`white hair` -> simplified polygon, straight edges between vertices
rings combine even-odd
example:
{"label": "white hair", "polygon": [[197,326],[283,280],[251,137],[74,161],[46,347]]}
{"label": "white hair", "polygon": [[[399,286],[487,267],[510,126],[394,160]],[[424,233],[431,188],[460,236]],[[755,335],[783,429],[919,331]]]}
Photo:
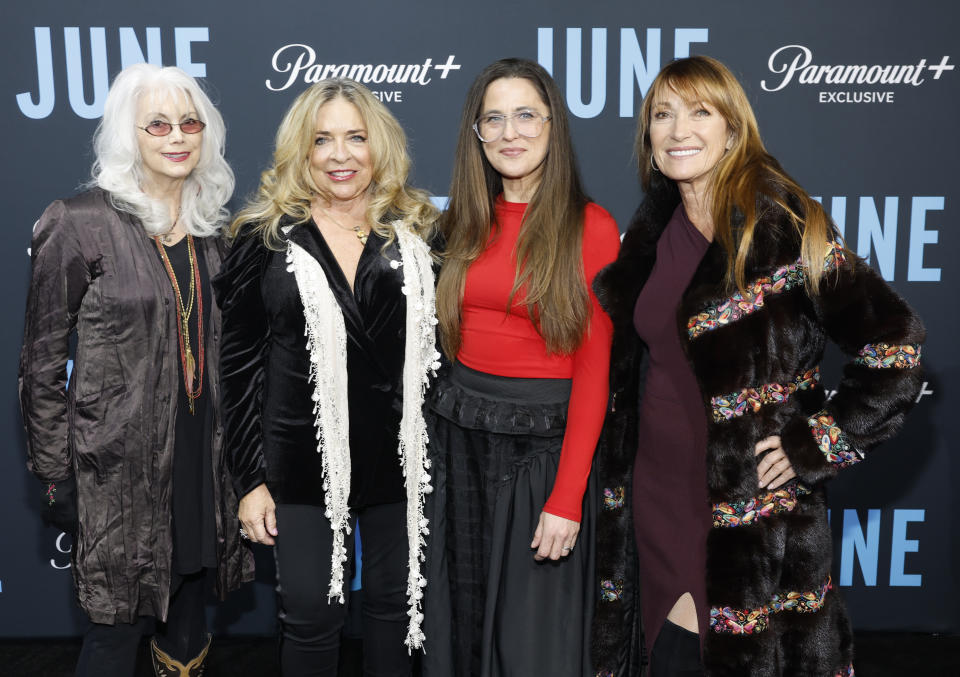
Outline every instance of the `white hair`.
{"label": "white hair", "polygon": [[177,67],[160,67],[149,64],[136,64],[123,69],[114,79],[105,102],[103,116],[93,138],[95,161],[93,165],[91,186],[98,186],[109,193],[112,204],[118,209],[137,216],[148,233],[156,235],[166,232],[173,226],[166,203],[146,195],[141,187],[144,176],[141,156],[137,139],[136,116],[141,97],[168,93],[182,95],[190,100],[200,120],[207,124],[203,132],[200,160],[182,186],[179,221],[188,233],[201,237],[217,234],[230,217],[225,205],[232,195],[235,184],[234,174],[224,158],[225,144],[225,125],[222,117],[194,78]]}

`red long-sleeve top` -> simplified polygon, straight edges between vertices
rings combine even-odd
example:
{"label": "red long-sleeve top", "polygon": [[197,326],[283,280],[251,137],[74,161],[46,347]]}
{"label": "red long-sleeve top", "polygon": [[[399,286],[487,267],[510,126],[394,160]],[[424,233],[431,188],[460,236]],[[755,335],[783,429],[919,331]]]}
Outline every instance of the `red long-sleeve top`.
{"label": "red long-sleeve top", "polygon": [[589,291],[591,310],[588,332],[579,348],[571,354],[547,354],[545,341],[536,331],[520,293],[516,295],[508,315],[506,309],[516,272],[516,245],[526,204],[505,202],[501,196],[495,206],[497,223],[486,249],[471,265],[467,273],[462,306],[462,343],[457,359],[466,366],[479,371],[508,377],[573,379],[558,473],[544,512],[580,522],[583,496],[604,417],[607,400],[612,323],[597,301],[591,286],[597,272],[616,258],[620,242],[618,229],[613,218],[601,206],[591,203],[585,207],[582,253],[585,277]]}

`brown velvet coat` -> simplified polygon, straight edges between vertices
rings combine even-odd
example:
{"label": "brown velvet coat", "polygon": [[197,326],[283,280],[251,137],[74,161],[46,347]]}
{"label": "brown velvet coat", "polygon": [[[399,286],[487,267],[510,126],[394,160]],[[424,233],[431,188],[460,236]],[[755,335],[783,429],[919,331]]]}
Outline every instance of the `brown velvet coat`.
{"label": "brown velvet coat", "polygon": [[[95,623],[133,622],[139,614],[166,619],[171,581],[172,532],[171,525],[172,468],[179,382],[179,352],[174,293],[154,244],[134,217],[112,207],[105,192],[95,189],[50,205],[35,226],[32,244],[32,272],[19,374],[20,399],[26,434],[29,468],[40,480],[53,482],[76,477],[79,524],[72,557],[79,604]],[[203,299],[209,314],[205,343],[204,395],[214,406],[213,468],[218,566],[215,588],[221,597],[252,577],[253,565],[249,550],[240,545],[236,498],[224,466],[219,401],[220,313],[213,299]],[[225,251],[219,238],[198,238],[211,278],[218,272]],[[67,390],[67,365],[70,337],[75,330],[77,338],[74,366]]]}

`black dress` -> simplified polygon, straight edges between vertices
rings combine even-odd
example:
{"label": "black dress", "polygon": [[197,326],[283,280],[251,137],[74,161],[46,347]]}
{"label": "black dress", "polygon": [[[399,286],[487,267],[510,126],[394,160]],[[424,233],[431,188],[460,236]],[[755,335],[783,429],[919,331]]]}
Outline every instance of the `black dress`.
{"label": "black dress", "polygon": [[[210,372],[215,367],[206,360],[202,394],[195,400],[192,414],[186,392],[182,362],[178,355],[179,390],[176,417],[173,462],[172,522],[173,544],[173,572],[182,575],[194,573],[203,568],[216,568],[216,529],[214,513],[213,478],[211,447],[213,420],[213,407],[209,406],[211,389],[208,381]],[[191,269],[188,241],[186,237],[175,244],[164,248],[173,270],[185,305],[189,305]],[[209,330],[209,313],[213,300],[207,268],[202,249],[199,245],[196,250],[196,264],[200,280],[200,296],[203,302],[201,321],[206,334]],[[199,342],[197,319],[201,309],[195,299],[189,322],[190,346],[199,370]]]}
{"label": "black dress", "polygon": [[679,205],[657,243],[655,267],[636,301],[633,324],[651,352],[646,387],[639,411],[639,443],[634,469],[633,496],[635,534],[643,592],[641,606],[648,656],[667,614],[680,596],[689,591],[696,606],[701,639],[707,630],[710,610],[706,602],[706,540],[711,526],[706,474],[706,418],[698,385],[682,346],[676,318],[679,301],[710,244],[689,220]]}

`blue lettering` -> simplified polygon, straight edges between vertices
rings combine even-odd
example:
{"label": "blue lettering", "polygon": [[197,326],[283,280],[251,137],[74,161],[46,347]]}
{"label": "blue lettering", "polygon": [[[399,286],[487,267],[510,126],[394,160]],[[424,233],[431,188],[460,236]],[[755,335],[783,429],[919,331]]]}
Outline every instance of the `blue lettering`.
{"label": "blue lettering", "polygon": [[142,48],[133,27],[120,27],[119,32],[122,69],[138,63],[148,63],[162,67],[161,31],[159,27],[146,27],[147,54],[145,58]]}
{"label": "blue lettering", "polygon": [[548,27],[538,27],[538,50],[537,61],[549,74],[553,75],[553,29]]}
{"label": "blue lettering", "polygon": [[[89,27],[89,71],[85,63],[84,53],[85,45],[81,44],[81,27],[64,27],[63,31],[68,101],[73,111],[82,118],[93,119],[101,116],[109,85],[109,71],[106,29],[102,27]],[[44,119],[53,112],[56,99],[51,27],[33,27],[37,65],[37,90],[35,95],[29,91],[16,94],[17,104],[23,114],[30,119]],[[144,62],[163,65],[161,29],[157,27],[145,27],[146,56],[144,52],[144,43],[139,40],[135,28],[121,26],[118,30],[121,68]],[[209,42],[209,29],[205,27],[174,27],[175,64],[193,77],[206,77],[206,63],[193,61],[192,44],[198,42]],[[86,82],[85,71],[89,73],[90,80]]]}
{"label": "blue lettering", "polygon": [[206,64],[192,62],[191,46],[192,42],[209,42],[209,29],[205,27],[177,27],[174,30],[175,40],[176,65],[190,75],[194,77],[206,77]]}
{"label": "blue lettering", "polygon": [[[582,28],[568,27],[566,31],[566,72],[567,104],[572,114],[581,118],[594,118],[602,113],[606,103],[607,45],[607,28],[591,28],[590,97],[588,103],[583,101],[583,61]],[[662,58],[662,28],[647,28],[645,49],[641,46],[635,28],[621,28],[619,58],[619,117],[634,117],[635,92],[639,89],[641,96],[645,95],[661,66]],[[705,28],[676,28],[674,32],[674,57],[679,58],[689,56],[691,44],[708,41],[709,30]],[[554,29],[549,27],[537,27],[537,61],[554,76]]]}
{"label": "blue lettering", "polygon": [[909,510],[897,508],[894,512],[894,518],[891,553],[890,586],[919,587],[922,583],[922,574],[906,574],[904,570],[906,553],[919,551],[919,540],[906,538],[907,526],[908,522],[923,522],[925,518],[925,510],[921,509]]}
{"label": "blue lettering", "polygon": [[704,43],[708,42],[709,29],[705,28],[679,28],[675,30],[675,41],[674,58],[685,58],[690,56],[690,45],[693,43]]}
{"label": "blue lettering", "polygon": [[568,107],[573,115],[582,118],[592,118],[598,116],[603,110],[606,100],[606,28],[593,28],[591,32],[591,91],[590,102],[585,104],[582,99],[582,41],[580,28],[567,28],[566,70],[567,98]]}
{"label": "blue lettering", "polygon": [[639,86],[641,97],[645,96],[656,75],[660,69],[661,37],[661,28],[648,28],[646,34],[646,60],[645,60],[634,29],[621,27],[620,72],[620,96],[619,113],[620,117],[634,117],[634,81]]}
{"label": "blue lettering", "polygon": [[859,230],[857,246],[857,254],[870,263],[871,243],[877,255],[877,264],[883,278],[888,281],[894,281],[897,223],[898,198],[894,196],[885,196],[883,225],[881,226],[879,214],[872,198],[863,195],[860,199]]}
{"label": "blue lettering", "polygon": [[55,95],[53,75],[51,32],[49,27],[34,27],[38,77],[38,99],[35,104],[29,91],[17,94],[16,99],[21,112],[26,116],[33,119],[40,119],[48,117],[54,108],[55,100]]}
{"label": "blue lettering", "polygon": [[108,88],[107,55],[105,29],[101,27],[93,27],[89,29],[91,48],[91,65],[93,81],[93,103],[87,103],[84,89],[80,37],[80,29],[76,27],[64,27],[64,34],[66,53],[68,96],[71,107],[78,116],[87,119],[95,119],[101,115]]}
{"label": "blue lettering", "polygon": [[926,229],[926,212],[932,210],[943,210],[945,201],[943,196],[937,197],[914,197],[912,201],[908,264],[908,281],[941,281],[941,268],[923,268],[923,249],[925,244],[937,244],[939,231]]}
{"label": "blue lettering", "polygon": [[867,537],[864,536],[858,516],[857,511],[853,509],[845,509],[843,515],[843,523],[841,541],[840,586],[848,586],[852,584],[854,560],[855,555],[859,558],[861,565],[861,570],[866,586],[876,586],[880,535],[880,523],[881,511],[877,509],[868,509],[867,528]]}

